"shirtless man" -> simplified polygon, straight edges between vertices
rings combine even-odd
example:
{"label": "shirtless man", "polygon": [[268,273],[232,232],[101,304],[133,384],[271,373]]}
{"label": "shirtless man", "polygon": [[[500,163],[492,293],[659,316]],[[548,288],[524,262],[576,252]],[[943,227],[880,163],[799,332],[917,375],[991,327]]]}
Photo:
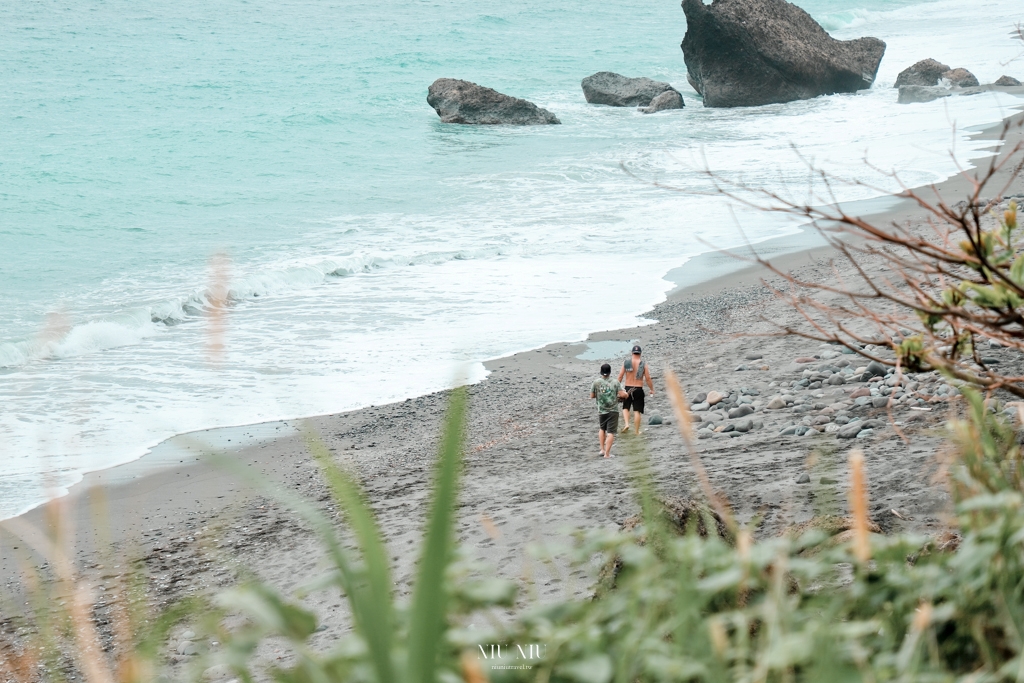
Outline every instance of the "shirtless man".
{"label": "shirtless man", "polygon": [[622,409],[624,424],[623,433],[628,433],[630,426],[629,412],[633,411],[635,430],[636,435],[641,433],[641,422],[645,406],[645,395],[643,387],[645,381],[650,388],[650,396],[654,396],[655,392],[649,371],[645,362],[641,358],[642,348],[638,345],[634,345],[632,349],[632,356],[626,359],[618,376],[618,381],[623,382],[627,396],[622,405]]}

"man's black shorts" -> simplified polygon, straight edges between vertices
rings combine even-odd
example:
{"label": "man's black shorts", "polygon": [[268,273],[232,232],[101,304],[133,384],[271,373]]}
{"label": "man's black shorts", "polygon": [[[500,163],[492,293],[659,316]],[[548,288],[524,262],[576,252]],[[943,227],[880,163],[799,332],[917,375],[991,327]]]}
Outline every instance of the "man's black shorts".
{"label": "man's black shorts", "polygon": [[613,435],[617,433],[619,415],[617,411],[615,412],[600,414],[599,419],[600,430]]}
{"label": "man's black shorts", "polygon": [[632,410],[642,414],[644,413],[645,403],[645,393],[643,387],[626,387],[625,389],[628,395],[624,400],[622,406],[623,410]]}

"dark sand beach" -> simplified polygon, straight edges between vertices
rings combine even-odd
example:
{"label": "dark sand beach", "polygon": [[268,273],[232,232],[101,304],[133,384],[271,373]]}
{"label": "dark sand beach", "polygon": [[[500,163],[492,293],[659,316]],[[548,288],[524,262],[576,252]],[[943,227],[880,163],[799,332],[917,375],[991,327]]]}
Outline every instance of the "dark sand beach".
{"label": "dark sand beach", "polygon": [[[932,535],[943,530],[950,499],[934,478],[949,402],[935,397],[936,377],[924,376],[892,415],[910,442],[900,439],[883,408],[856,405],[850,395],[862,382],[808,389],[779,386],[800,379],[805,368],[847,360],[852,368],[867,361],[797,337],[758,336],[798,316],[760,281],[779,287],[783,280],[747,263],[712,278],[720,254],[708,254],[669,274],[683,284],[645,316],[652,324],[595,333],[585,343],[559,343],[487,363],[488,379],[470,387],[470,433],[458,515],[458,537],[463,549],[508,577],[521,579],[539,599],[588,593],[593,576],[561,559],[545,562],[543,547],[559,558],[576,528],[615,527],[636,511],[625,458],[598,458],[597,415],[588,388],[603,360],[617,368],[630,341],[641,343],[658,391],[647,408],[674,423],[663,389],[664,369],[674,368],[690,397],[713,390],[749,397],[757,427],[734,438],[722,432],[696,441],[713,485],[726,495],[742,522],[758,518],[757,536],[769,537],[819,514],[846,513],[846,454],[855,447],[865,450],[873,520],[886,532],[906,529]],[[302,428],[320,436],[339,463],[359,474],[387,537],[400,593],[407,591],[419,544],[437,438],[447,399],[444,392],[359,411],[178,438],[137,462],[90,475],[61,502],[75,521],[76,551],[85,575],[109,586],[125,568],[124,558],[144,557],[152,599],[157,603],[231,584],[250,570],[285,590],[317,575],[323,565],[315,538],[266,488],[280,487],[326,506],[327,488],[308,452]],[[675,423],[620,437],[612,453],[642,448],[649,456],[658,487],[666,496],[697,496],[696,481]],[[811,229],[782,246],[768,242],[756,248],[778,268],[806,279],[828,279],[849,270]],[[0,534],[0,578],[8,595],[20,596],[19,563],[25,545]],[[318,636],[326,640],[349,627],[345,607],[336,595],[316,594],[309,599],[327,628]],[[828,427],[840,411],[885,422],[863,438],[841,439]],[[920,224],[922,212],[908,200],[898,200],[873,218],[876,223]],[[269,482],[261,490],[201,454],[213,443],[226,458]],[[830,419],[805,436],[779,434],[784,428],[822,414]],[[954,177],[937,188],[951,202],[967,196],[967,181]],[[45,510],[37,509],[16,520],[17,525],[45,526]],[[189,660],[171,641],[167,656],[184,667]],[[261,653],[268,661],[286,655],[267,643]],[[793,403],[770,411],[769,400],[790,395]],[[820,356],[812,365],[793,362],[797,357]],[[1019,181],[1009,194],[1024,193]],[[103,495],[84,493],[97,486]],[[796,483],[807,472],[811,482]]]}

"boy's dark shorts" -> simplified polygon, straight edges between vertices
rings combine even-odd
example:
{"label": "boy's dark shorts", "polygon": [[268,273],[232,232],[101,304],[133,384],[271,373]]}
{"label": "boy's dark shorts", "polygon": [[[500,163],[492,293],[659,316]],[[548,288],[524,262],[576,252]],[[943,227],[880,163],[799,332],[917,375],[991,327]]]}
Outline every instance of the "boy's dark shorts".
{"label": "boy's dark shorts", "polygon": [[600,430],[613,435],[617,433],[619,415],[617,411],[614,411],[610,413],[599,414],[599,420]]}
{"label": "boy's dark shorts", "polygon": [[644,413],[645,403],[645,393],[643,387],[626,387],[626,391],[628,395],[623,401],[622,406],[622,410],[632,410],[642,414]]}

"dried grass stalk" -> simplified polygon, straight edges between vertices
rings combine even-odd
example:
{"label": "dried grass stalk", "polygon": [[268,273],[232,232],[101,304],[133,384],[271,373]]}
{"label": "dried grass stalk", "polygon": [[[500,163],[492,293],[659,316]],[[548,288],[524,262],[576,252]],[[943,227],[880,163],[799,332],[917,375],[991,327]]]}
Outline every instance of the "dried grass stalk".
{"label": "dried grass stalk", "polygon": [[854,543],[854,554],[860,563],[867,563],[871,557],[871,553],[869,537],[868,498],[864,468],[864,453],[859,449],[854,449],[849,458],[851,476],[850,489],[850,506],[853,519]]}
{"label": "dried grass stalk", "polygon": [[716,512],[725,523],[731,533],[736,534],[737,526],[727,502],[714,490],[701,460],[694,447],[694,439],[691,413],[682,388],[674,372],[670,368],[665,371],[666,387],[678,426],[679,431],[685,443],[690,459],[703,493]]}

